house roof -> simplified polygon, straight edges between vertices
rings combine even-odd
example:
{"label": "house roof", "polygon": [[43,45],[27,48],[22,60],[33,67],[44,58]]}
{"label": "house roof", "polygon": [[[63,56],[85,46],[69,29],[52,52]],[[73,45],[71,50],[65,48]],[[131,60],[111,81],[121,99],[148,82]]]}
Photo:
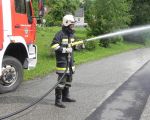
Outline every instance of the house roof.
{"label": "house roof", "polygon": [[80,8],[76,10],[75,13],[75,17],[84,17],[84,8]]}

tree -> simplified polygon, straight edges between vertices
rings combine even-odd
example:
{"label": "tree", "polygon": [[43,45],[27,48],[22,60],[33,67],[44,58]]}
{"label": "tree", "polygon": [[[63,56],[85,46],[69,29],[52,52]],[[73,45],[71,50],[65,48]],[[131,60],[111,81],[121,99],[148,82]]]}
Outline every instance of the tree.
{"label": "tree", "polygon": [[[130,4],[128,0],[96,0],[94,1],[94,0],[89,2],[93,3],[90,5],[90,6],[87,11],[88,11],[88,15],[87,19],[89,27],[90,28],[89,31],[90,34],[96,36],[102,34],[108,33],[113,31],[119,29],[123,28],[128,27],[131,21],[130,8],[131,10]],[[107,47],[109,46],[109,39],[104,39],[106,40],[100,40],[100,46]],[[114,40],[112,41],[115,43],[117,43]],[[87,1],[89,0],[85,0]],[[116,40],[118,40],[117,38]]]}
{"label": "tree", "polygon": [[[135,26],[149,24],[150,22],[150,14],[149,16],[150,10],[150,1],[148,0],[132,0],[132,4],[133,2],[132,7],[130,13],[131,13],[133,17],[132,16],[132,21],[130,25],[131,26]],[[148,31],[142,31],[140,32],[139,32],[132,34],[124,36],[124,39],[131,42],[131,41],[134,42],[146,44],[147,40],[149,41],[150,32]]]}
{"label": "tree", "polygon": [[[70,13],[74,14],[75,10],[78,8],[80,3],[79,0],[46,0],[44,1],[48,8],[49,12],[45,15],[46,23],[47,26],[57,25],[61,25],[62,18],[66,13]],[[35,11],[36,17],[38,14],[38,10],[37,5],[38,7],[37,1],[33,0],[33,6]]]}
{"label": "tree", "polygon": [[50,10],[48,14],[47,14],[45,18],[46,18],[47,23],[45,23],[49,26],[54,25],[61,25],[62,19],[62,18],[66,13],[70,13],[74,14],[75,11],[78,7],[80,2],[78,1],[80,0],[60,0],[62,1],[58,0],[47,0],[47,4]]}
{"label": "tree", "polygon": [[[83,0],[80,5],[80,7],[84,8],[85,16],[85,20],[86,22],[90,21],[91,16],[93,11],[94,11],[94,7],[93,6],[94,2],[91,0]],[[92,11],[92,9],[93,9],[93,10]]]}
{"label": "tree", "polygon": [[93,35],[97,35],[107,33],[115,30],[118,29],[126,27],[130,24],[131,20],[131,16],[129,12],[130,9],[129,2],[126,1],[128,0],[106,0],[96,0],[93,7],[92,5],[91,8],[90,6],[91,12],[89,16],[88,23],[91,30],[91,32]]}
{"label": "tree", "polygon": [[35,14],[36,17],[38,14],[38,4],[37,0],[36,1],[34,0],[32,2]]}
{"label": "tree", "polygon": [[133,1],[131,12],[132,16],[133,14],[132,25],[131,23],[132,26],[146,24],[150,23],[150,14],[149,16],[150,10],[150,0],[133,0]]}

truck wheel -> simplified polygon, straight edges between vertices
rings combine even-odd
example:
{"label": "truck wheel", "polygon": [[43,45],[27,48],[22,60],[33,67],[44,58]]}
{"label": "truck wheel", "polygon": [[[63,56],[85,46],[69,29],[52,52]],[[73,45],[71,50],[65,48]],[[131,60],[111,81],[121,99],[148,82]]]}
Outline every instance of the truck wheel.
{"label": "truck wheel", "polygon": [[0,93],[4,93],[12,91],[16,89],[20,84],[23,79],[23,71],[21,63],[16,58],[9,56],[5,56],[7,57],[4,57],[2,64],[2,76],[0,78]]}

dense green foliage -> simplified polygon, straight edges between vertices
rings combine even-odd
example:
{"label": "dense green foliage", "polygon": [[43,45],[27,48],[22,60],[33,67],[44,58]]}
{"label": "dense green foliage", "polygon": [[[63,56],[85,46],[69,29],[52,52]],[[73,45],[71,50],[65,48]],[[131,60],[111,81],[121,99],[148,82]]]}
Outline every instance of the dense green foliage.
{"label": "dense green foliage", "polygon": [[[48,12],[45,16],[47,26],[57,25],[61,25],[62,16],[69,12],[74,14],[75,10],[79,8],[80,5],[80,7],[84,7],[85,13],[85,19],[88,23],[92,33],[92,35],[96,35],[105,33],[118,29],[126,27],[129,25],[137,25],[146,24],[150,22],[150,18],[149,14],[150,10],[150,1],[148,0],[106,0],[81,0],[84,1],[78,0],[45,0],[45,3],[48,8]],[[37,6],[37,1],[33,0],[33,4],[35,11],[37,17],[38,10]]]}
{"label": "dense green foliage", "polygon": [[[150,23],[150,15],[149,17],[150,9],[150,1],[148,0],[132,0],[131,9],[130,13],[132,16],[132,20],[130,25],[131,27],[135,26],[139,26],[146,25]],[[145,31],[141,32],[125,36],[125,38],[124,36],[125,40],[137,42],[145,44],[147,44],[147,43],[149,40],[150,36],[150,32],[148,31]]]}
{"label": "dense green foliage", "polygon": [[[150,18],[149,14],[150,10],[150,1],[148,0],[106,0],[108,1],[102,0],[84,0],[84,4],[83,5],[85,9],[85,18],[89,25],[89,31],[90,35],[98,35],[115,31],[119,29],[123,29],[127,27],[132,27],[132,26],[149,24],[150,22]],[[147,31],[145,34],[141,33],[134,34],[126,36],[126,40],[138,42],[143,43],[145,43],[145,39],[149,38],[149,34]],[[100,40],[100,45],[104,47],[109,47],[109,42],[118,43],[116,42],[121,40],[122,42],[123,38],[118,38],[109,40],[111,39]]]}
{"label": "dense green foliage", "polygon": [[34,0],[32,1],[34,2],[32,2],[34,10],[35,16],[38,16],[38,2]]}
{"label": "dense green foliage", "polygon": [[[44,18],[46,19],[46,26],[50,26],[59,25],[59,26],[61,25],[62,17],[67,13],[75,14],[74,13],[77,8],[78,8],[80,3],[79,0],[45,0],[45,6],[47,6],[47,10],[48,10]],[[35,13],[35,16],[38,16],[38,7],[37,7],[38,5],[36,0],[33,0],[33,5]]]}
{"label": "dense green foliage", "polygon": [[75,10],[78,8],[79,4],[79,0],[60,0],[62,1],[58,0],[47,0],[47,5],[49,9],[49,10],[45,17],[46,21],[46,25],[49,26],[59,25],[60,26],[62,21],[62,17],[66,14],[69,13],[74,14]]}
{"label": "dense green foliage", "polygon": [[[94,34],[97,34],[97,31],[100,32],[104,33],[109,32],[115,29],[116,31],[116,27],[118,28],[126,26],[131,26],[149,24],[150,22],[150,15],[149,17],[150,9],[150,1],[148,0],[110,0],[104,1],[106,0],[84,0],[84,5],[83,5],[85,9],[85,18],[86,20],[92,28],[96,26],[96,25],[100,26],[99,30],[95,30]],[[96,20],[99,19],[99,21]]]}
{"label": "dense green foliage", "polygon": [[132,16],[133,14],[133,19],[131,25],[133,26],[138,25],[149,24],[150,22],[150,14],[149,16],[150,10],[150,0],[133,0],[133,1],[131,12]]}
{"label": "dense green foliage", "polygon": [[[88,23],[89,27],[89,35],[93,35],[96,36],[102,34],[108,33],[118,29],[124,28],[128,27],[128,26],[131,22],[131,15],[129,11],[130,11],[131,7],[131,2],[130,2],[127,0],[106,0],[85,0],[84,4],[85,10],[86,17],[85,15],[85,17]],[[99,45],[103,47],[109,47],[110,39],[106,39],[104,40],[100,40],[100,41]],[[113,43],[117,43],[118,42],[113,40]],[[116,40],[118,40],[117,38]]]}
{"label": "dense green foliage", "polygon": [[129,12],[130,10],[130,6],[128,1],[126,0],[106,0],[101,0],[89,1],[84,3],[88,5],[86,5],[87,18],[86,16],[89,25],[91,34],[93,35],[97,35],[107,33],[115,30],[118,29],[127,27],[130,24],[131,20],[131,16]]}

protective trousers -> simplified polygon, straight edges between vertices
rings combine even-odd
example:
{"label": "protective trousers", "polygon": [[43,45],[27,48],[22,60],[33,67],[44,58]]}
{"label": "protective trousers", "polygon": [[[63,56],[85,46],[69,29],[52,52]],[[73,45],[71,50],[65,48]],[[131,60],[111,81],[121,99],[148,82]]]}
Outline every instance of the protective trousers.
{"label": "protective trousers", "polygon": [[[70,98],[69,97],[69,87],[71,87],[72,77],[72,75],[66,74],[62,80],[58,85],[55,90],[55,94],[56,98],[55,101],[55,105],[62,108],[66,108],[65,107],[62,103],[62,101],[65,102],[75,102],[75,100]],[[62,79],[62,75],[64,74],[58,74],[58,79],[59,81],[61,77]]]}

